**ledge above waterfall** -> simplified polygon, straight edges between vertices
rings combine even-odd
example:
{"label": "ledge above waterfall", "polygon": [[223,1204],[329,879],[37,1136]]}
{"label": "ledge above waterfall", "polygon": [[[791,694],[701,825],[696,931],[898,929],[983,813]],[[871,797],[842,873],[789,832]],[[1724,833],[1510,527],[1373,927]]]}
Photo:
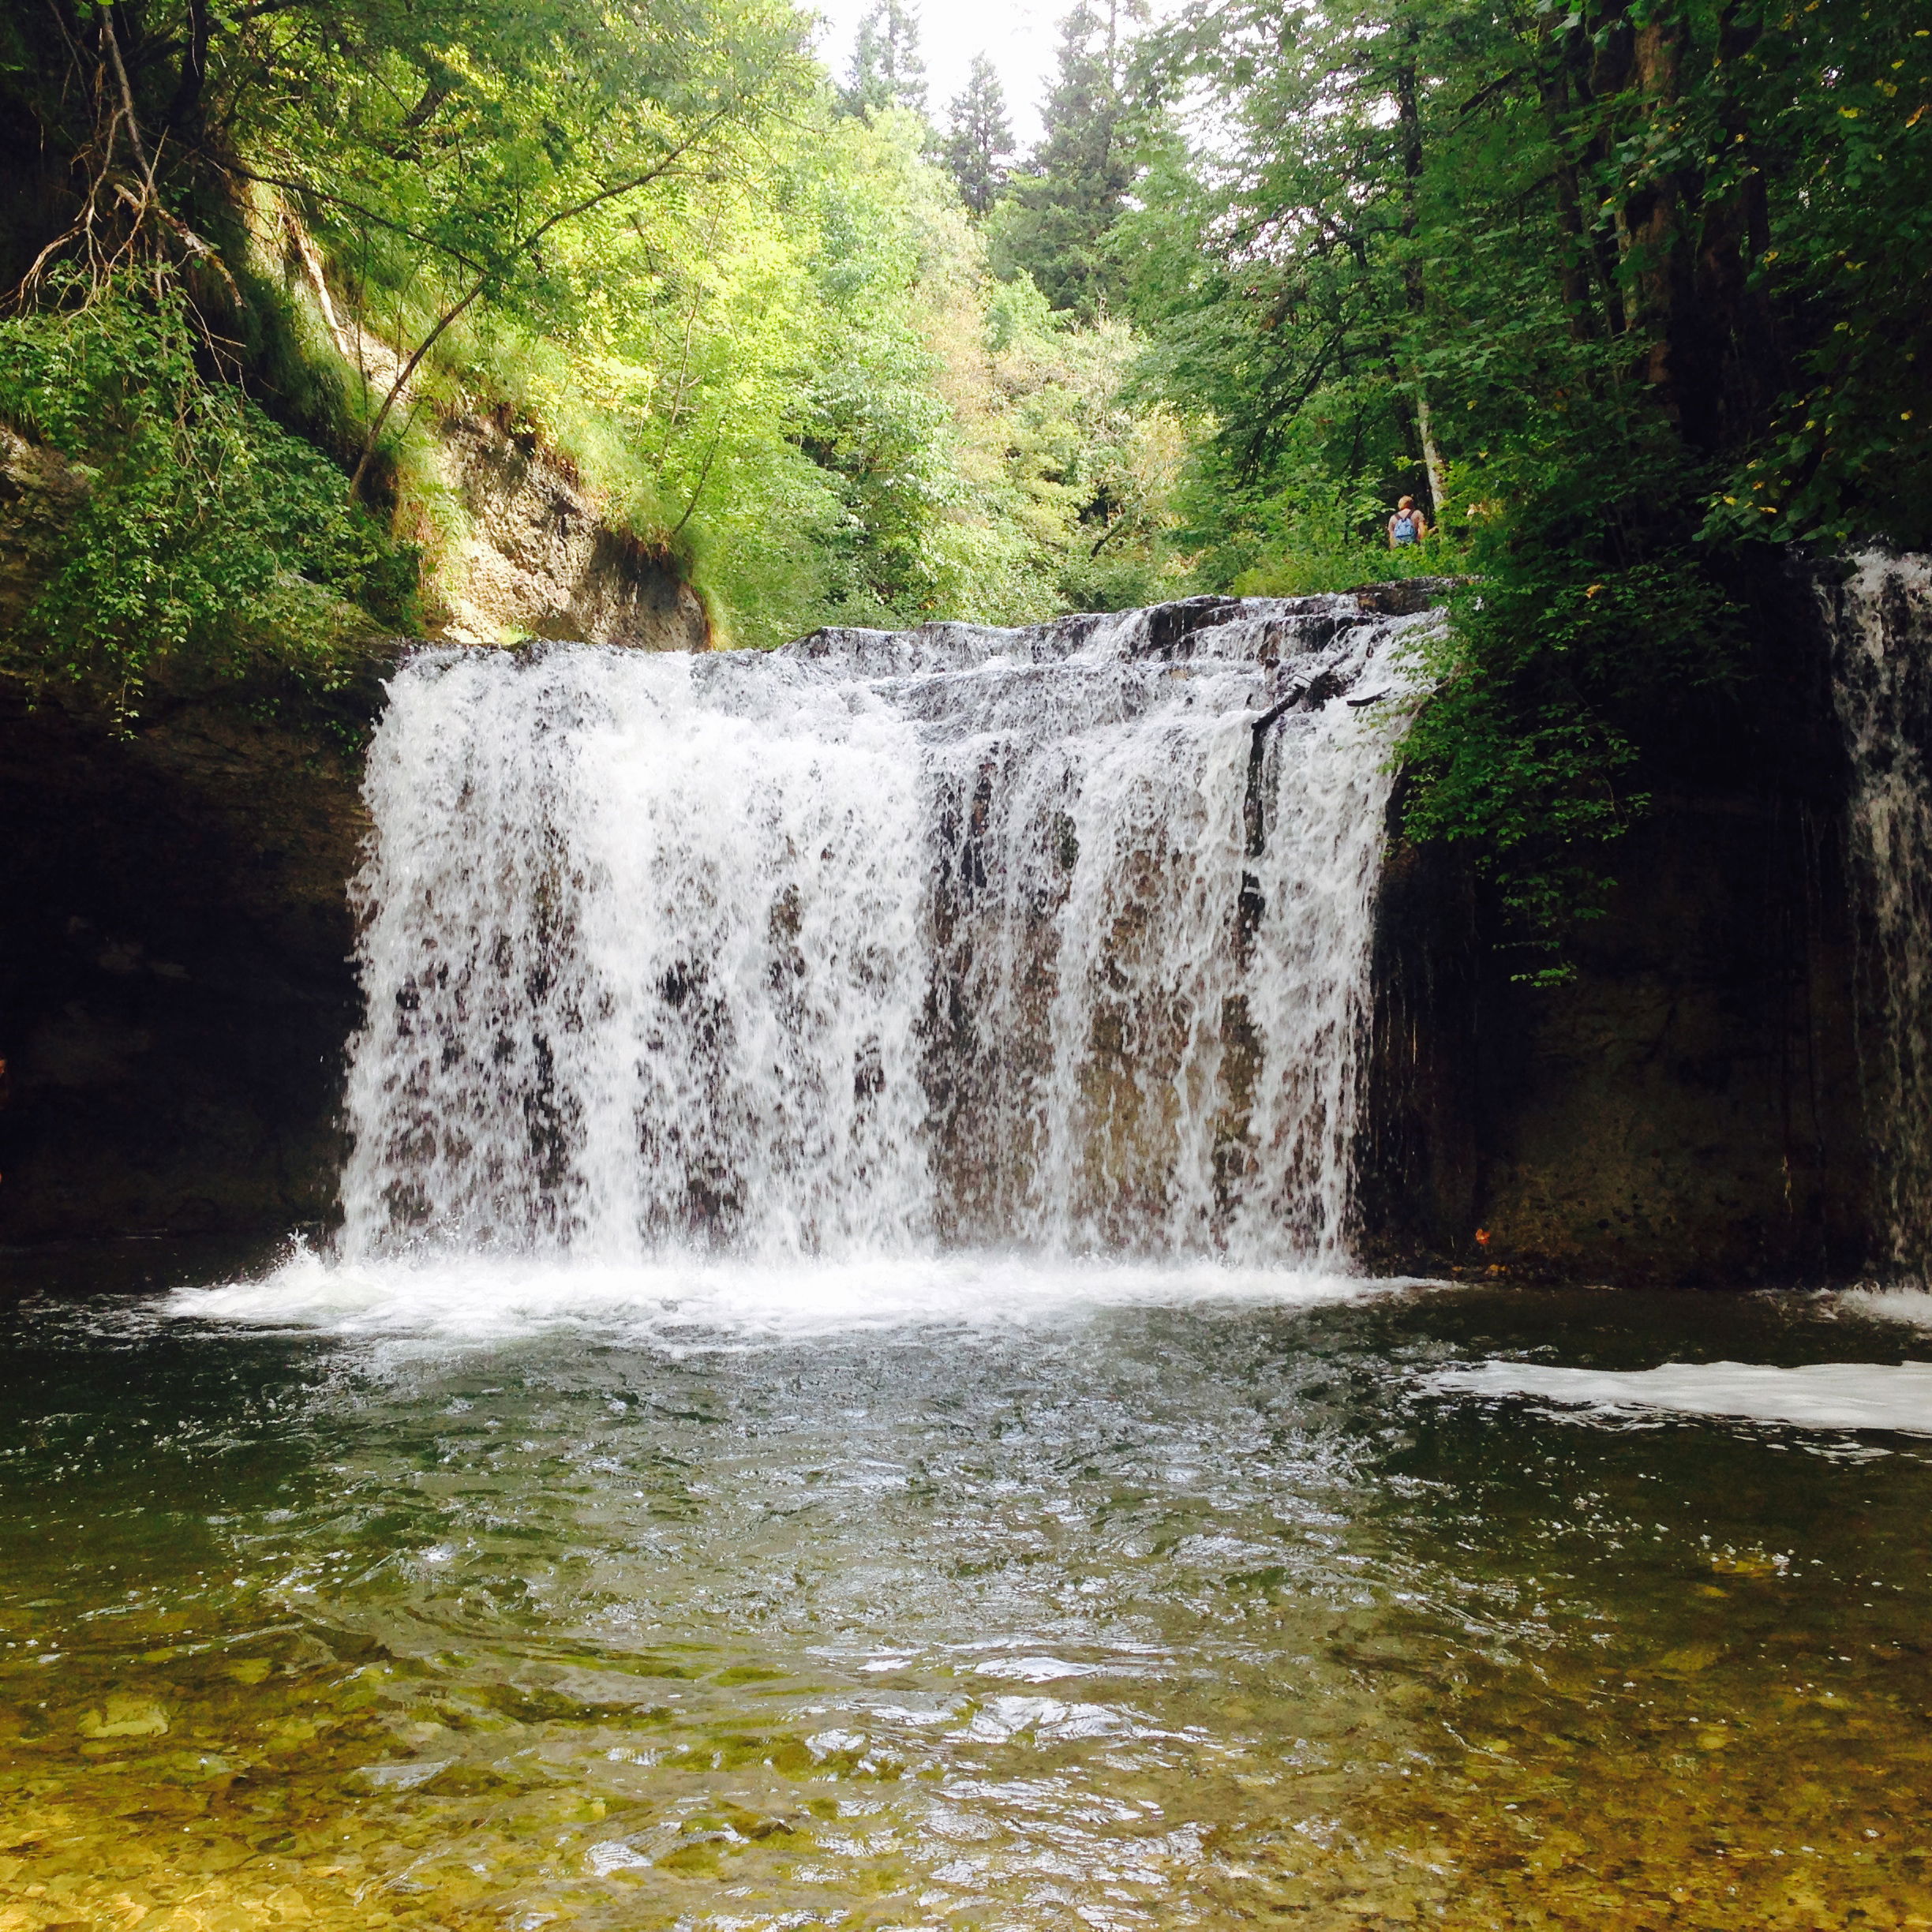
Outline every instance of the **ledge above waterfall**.
{"label": "ledge above waterfall", "polygon": [[1418,576],[1346,592],[1283,598],[1199,596],[1125,612],[1076,614],[1044,623],[1015,628],[945,621],[902,631],[843,627],[825,627],[782,649],[778,656],[835,664],[852,675],[882,678],[970,668],[987,663],[1046,664],[1072,661],[1182,662],[1197,659],[1268,664],[1323,650],[1346,633],[1369,629],[1391,619],[1418,616],[1442,601],[1453,585],[1450,578]]}

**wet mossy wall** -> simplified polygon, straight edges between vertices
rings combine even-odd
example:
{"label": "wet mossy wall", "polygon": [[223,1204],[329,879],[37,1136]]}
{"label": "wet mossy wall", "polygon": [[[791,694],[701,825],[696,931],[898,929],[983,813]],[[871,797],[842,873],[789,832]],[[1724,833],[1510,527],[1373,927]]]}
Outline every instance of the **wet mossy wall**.
{"label": "wet mossy wall", "polygon": [[[283,1231],[330,1215],[342,1149],[338,1118],[343,1046],[359,1015],[345,888],[364,831],[357,756],[327,727],[263,720],[238,698],[156,697],[130,735],[0,690],[0,1053],[8,1062],[6,1105],[0,1111],[0,1242],[149,1232]],[[372,714],[381,696],[373,675],[361,703]]]}
{"label": "wet mossy wall", "polygon": [[1829,687],[1830,650],[1810,576],[1797,567],[1770,566],[1739,586],[1754,629],[1749,679],[1683,710],[1637,784],[1654,803],[1616,850],[1608,912],[1574,934],[1571,982],[1546,989],[1519,978],[1541,961],[1511,948],[1503,913],[1460,854],[1393,843],[1378,923],[1374,1048],[1361,1196],[1366,1252],[1383,1267],[1501,1271],[1528,1279],[1728,1286],[1848,1279],[1873,1260],[1871,1185],[1855,1011],[1857,937],[1845,853],[1849,773]]}

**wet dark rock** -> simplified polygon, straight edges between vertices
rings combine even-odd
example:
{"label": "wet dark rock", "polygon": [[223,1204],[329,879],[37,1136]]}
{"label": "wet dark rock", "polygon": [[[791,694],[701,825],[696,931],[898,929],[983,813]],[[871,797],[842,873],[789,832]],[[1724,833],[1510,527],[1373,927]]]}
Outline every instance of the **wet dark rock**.
{"label": "wet dark rock", "polygon": [[1354,593],[1363,610],[1385,616],[1413,616],[1445,601],[1461,580],[1449,577],[1416,575],[1361,587]]}
{"label": "wet dark rock", "polygon": [[1202,596],[1165,604],[1149,612],[1143,653],[1170,658],[1199,631],[1225,623],[1244,615],[1244,601],[1237,598]]}
{"label": "wet dark rock", "polygon": [[1540,962],[1509,949],[1501,909],[1456,852],[1406,844],[1397,822],[1379,911],[1375,1030],[1361,1203],[1371,1256],[1389,1267],[1500,1267],[1522,1279],[1732,1287],[1855,1278],[1874,1260],[1873,1200],[1855,1016],[1854,892],[1846,870],[1848,770],[1832,707],[1829,651],[1808,578],[1794,567],[1747,586],[1759,670],[1744,696],[1685,713],[1637,784],[1656,804],[1613,856],[1618,881],[1606,915],[1576,935],[1574,979],[1546,990],[1518,978]]}
{"label": "wet dark rock", "polygon": [[[0,1052],[9,1065],[9,1102],[0,1115],[0,1241],[137,1232],[279,1231],[328,1215],[342,1149],[336,1121],[343,1043],[359,1017],[344,886],[365,830],[357,756],[324,728],[261,721],[242,702],[161,696],[129,736],[43,702],[30,710],[17,695],[0,696]],[[380,694],[373,680],[364,701],[372,715]]]}
{"label": "wet dark rock", "polygon": [[[1420,578],[1351,592],[1283,598],[1245,598],[1203,595],[1130,612],[1075,614],[1038,624],[1009,627],[958,622],[934,622],[903,632],[854,627],[826,627],[783,648],[786,653],[816,660],[843,661],[859,675],[895,676],[983,663],[994,659],[1044,664],[1065,661],[1101,641],[1122,657],[1185,663],[1193,658],[1236,657],[1260,663],[1320,651],[1348,632],[1390,615],[1417,615],[1440,602],[1450,580]],[[1376,601],[1386,591],[1401,608],[1384,610]]]}

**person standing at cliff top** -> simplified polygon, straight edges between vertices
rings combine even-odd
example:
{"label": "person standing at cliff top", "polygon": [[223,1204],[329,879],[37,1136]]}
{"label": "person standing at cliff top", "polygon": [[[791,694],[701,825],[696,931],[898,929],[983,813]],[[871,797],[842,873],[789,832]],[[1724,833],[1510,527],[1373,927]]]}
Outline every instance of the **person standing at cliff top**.
{"label": "person standing at cliff top", "polygon": [[1413,496],[1405,495],[1400,498],[1396,510],[1388,520],[1387,529],[1391,549],[1398,549],[1417,543],[1428,534],[1426,519],[1415,506]]}

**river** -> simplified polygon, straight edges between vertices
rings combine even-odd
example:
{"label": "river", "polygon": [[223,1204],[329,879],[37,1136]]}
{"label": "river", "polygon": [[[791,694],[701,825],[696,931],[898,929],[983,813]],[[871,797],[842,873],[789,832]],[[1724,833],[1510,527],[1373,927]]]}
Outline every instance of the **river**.
{"label": "river", "polygon": [[1358,1265],[1354,1169],[1391,745],[1435,621],[1320,600],[1196,605],[1017,632],[826,633],[768,659],[427,652],[401,672],[369,762],[374,837],[358,889],[369,1021],[349,1056],[342,1226],[317,1247],[70,1246],[6,1256],[0,1364],[0,1932],[53,1927],[857,1928],[1876,1926],[1932,1925],[1922,1802],[1932,1749],[1932,1343],[1923,1294],[1655,1294],[1370,1278]]}
{"label": "river", "polygon": [[[1920,1301],[1543,1292],[970,1260],[770,1272],[708,1263],[597,1282],[534,1264],[340,1269],[306,1260],[223,1288],[103,1287],[114,1265],[153,1282],[224,1271],[208,1256],[51,1254],[8,1317],[4,1410],[4,1920],[6,1925],[1149,1926],[1903,1926],[1932,1915],[1921,1811],[1932,1726],[1930,1395],[1887,1385],[1886,1366],[1932,1350],[1910,1321]],[[1617,1372],[1723,1361],[1863,1364],[1822,1407],[1790,1376],[1755,1405],[1795,1406],[1803,1424],[1619,1406],[1615,1381],[1551,1397],[1454,1385],[1494,1360]]]}

